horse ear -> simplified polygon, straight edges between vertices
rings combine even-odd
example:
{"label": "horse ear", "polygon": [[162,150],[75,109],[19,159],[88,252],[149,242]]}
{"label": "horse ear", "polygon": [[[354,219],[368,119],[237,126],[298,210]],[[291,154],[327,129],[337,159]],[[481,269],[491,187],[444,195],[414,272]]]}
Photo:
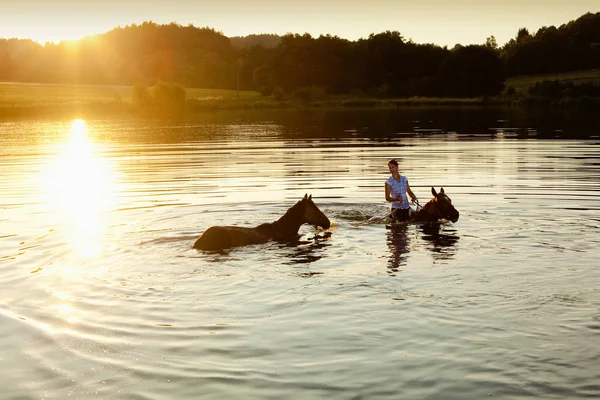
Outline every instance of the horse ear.
{"label": "horse ear", "polygon": [[312,202],[312,195],[313,194],[309,195],[308,200],[311,200]]}
{"label": "horse ear", "polygon": [[440,190],[440,194],[442,194],[443,196],[444,192],[443,186]]}
{"label": "horse ear", "polygon": [[305,192],[304,198],[302,199],[306,200],[308,197],[308,196]]}
{"label": "horse ear", "polygon": [[431,191],[433,195],[433,196],[437,196],[437,192],[436,191],[432,186]]}

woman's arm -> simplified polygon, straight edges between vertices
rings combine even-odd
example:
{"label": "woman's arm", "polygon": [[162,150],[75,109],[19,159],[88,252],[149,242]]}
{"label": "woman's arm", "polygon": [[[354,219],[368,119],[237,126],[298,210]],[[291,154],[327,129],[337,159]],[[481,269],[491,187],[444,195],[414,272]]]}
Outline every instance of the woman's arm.
{"label": "woman's arm", "polygon": [[389,184],[387,183],[385,183],[385,200],[389,202],[399,201],[401,200],[397,197],[392,197],[391,194],[391,188]]}
{"label": "woman's arm", "polygon": [[412,198],[410,199],[414,202],[418,200],[417,198],[412,191],[408,182],[408,179],[406,182],[406,188],[408,195]]}

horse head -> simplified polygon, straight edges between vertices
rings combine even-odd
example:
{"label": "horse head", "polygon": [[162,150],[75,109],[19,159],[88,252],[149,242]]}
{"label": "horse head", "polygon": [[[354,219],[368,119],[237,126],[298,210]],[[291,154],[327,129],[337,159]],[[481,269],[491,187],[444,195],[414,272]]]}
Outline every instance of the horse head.
{"label": "horse head", "polygon": [[435,205],[436,212],[438,217],[449,220],[453,222],[458,221],[459,217],[459,213],[452,204],[451,200],[445,193],[443,188],[441,188],[439,194],[432,186],[431,190],[434,197],[433,202]]}
{"label": "horse head", "polygon": [[303,217],[304,223],[318,226],[324,229],[327,229],[331,226],[330,221],[327,217],[315,204],[312,200],[312,195],[305,194],[304,198],[300,202],[303,208],[304,219]]}

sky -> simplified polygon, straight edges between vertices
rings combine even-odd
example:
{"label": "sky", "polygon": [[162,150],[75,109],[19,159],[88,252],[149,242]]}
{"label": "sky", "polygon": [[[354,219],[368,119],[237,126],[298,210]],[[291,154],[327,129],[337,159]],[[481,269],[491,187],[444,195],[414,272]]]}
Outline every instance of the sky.
{"label": "sky", "polygon": [[587,12],[600,12],[600,0],[359,0],[0,0],[0,38],[29,38],[39,42],[80,39],[84,36],[106,32],[116,27],[151,21],[158,23],[176,22],[182,25],[192,24],[198,27],[210,27],[230,37],[264,33],[309,33],[316,37],[322,34],[329,34],[352,40],[366,38],[369,34],[392,30],[399,31],[406,40],[411,39],[417,43],[430,43],[451,47],[457,44],[483,44],[488,36],[494,35],[500,46],[515,37],[519,29],[525,27],[533,34],[542,26],[559,26],[577,18]]}

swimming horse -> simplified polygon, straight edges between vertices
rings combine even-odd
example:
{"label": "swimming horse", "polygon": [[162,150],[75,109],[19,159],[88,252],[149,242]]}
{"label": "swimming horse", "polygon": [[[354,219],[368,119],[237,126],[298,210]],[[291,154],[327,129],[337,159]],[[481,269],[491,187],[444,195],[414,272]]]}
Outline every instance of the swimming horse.
{"label": "swimming horse", "polygon": [[316,206],[312,200],[312,195],[309,196],[305,194],[304,198],[288,209],[286,213],[276,221],[271,223],[265,223],[252,228],[248,227],[226,226],[214,226],[207,229],[196,241],[193,246],[195,249],[217,251],[239,246],[264,243],[270,241],[287,241],[297,237],[300,226],[304,224],[311,224],[327,230],[330,226],[330,221],[320,209]]}
{"label": "swimming horse", "polygon": [[413,216],[411,220],[417,222],[434,222],[443,219],[452,221],[453,223],[458,221],[459,217],[459,213],[452,204],[451,200],[445,193],[443,188],[441,188],[439,194],[432,186],[431,190],[434,197],[418,211]]}

